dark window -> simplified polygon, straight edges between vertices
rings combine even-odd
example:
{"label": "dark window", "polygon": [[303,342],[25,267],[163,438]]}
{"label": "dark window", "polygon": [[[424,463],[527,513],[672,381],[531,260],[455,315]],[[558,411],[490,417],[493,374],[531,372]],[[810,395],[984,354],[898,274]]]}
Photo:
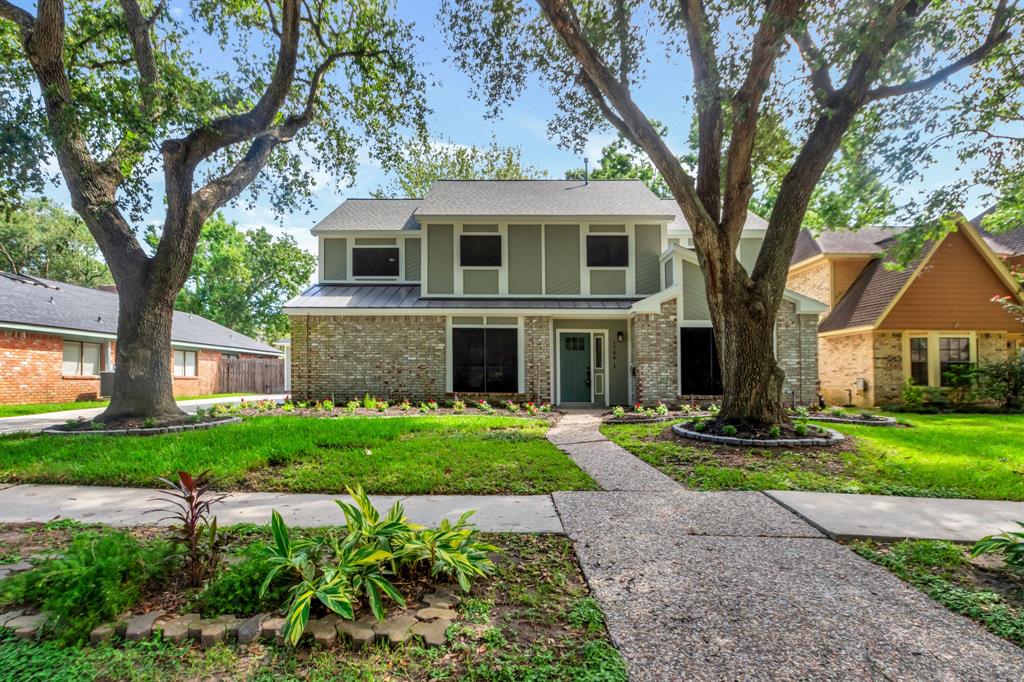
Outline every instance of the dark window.
{"label": "dark window", "polygon": [[587,267],[626,267],[628,263],[628,240],[626,236],[591,235],[587,237]]}
{"label": "dark window", "polygon": [[453,390],[457,392],[482,393],[513,393],[518,391],[518,363],[517,330],[497,328],[454,328],[452,335]]}
{"label": "dark window", "polygon": [[960,366],[970,365],[970,338],[959,337],[939,338],[940,385],[945,386],[949,383],[946,378],[946,373],[955,367]]}
{"label": "dark window", "polygon": [[360,247],[352,249],[353,276],[364,276],[397,277],[399,273],[399,249],[395,247]]}
{"label": "dark window", "polygon": [[463,235],[460,239],[460,265],[470,267],[501,266],[501,237],[496,235]]}
{"label": "dark window", "polygon": [[928,357],[928,342],[927,338],[910,338],[910,356],[911,378],[914,383],[921,386],[929,386]]}
{"label": "dark window", "polygon": [[709,327],[680,328],[680,351],[681,395],[722,395],[722,382],[713,329]]}

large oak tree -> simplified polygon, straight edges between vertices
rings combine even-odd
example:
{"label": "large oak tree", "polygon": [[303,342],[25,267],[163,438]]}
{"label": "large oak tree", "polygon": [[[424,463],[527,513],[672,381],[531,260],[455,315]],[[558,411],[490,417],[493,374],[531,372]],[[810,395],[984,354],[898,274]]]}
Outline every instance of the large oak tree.
{"label": "large oak tree", "polygon": [[[97,242],[118,286],[120,298],[115,388],[103,421],[132,416],[168,417],[179,413],[172,396],[170,333],[174,302],[187,277],[200,231],[209,216],[247,190],[267,194],[278,211],[294,210],[314,185],[314,172],[350,179],[355,171],[357,150],[366,150],[386,163],[395,156],[400,135],[422,130],[424,85],[412,57],[413,38],[409,26],[394,18],[389,0],[233,0],[191,0],[181,21],[161,0],[38,0],[34,13],[5,0],[0,0],[0,118],[4,130],[44,131],[45,153],[33,160],[42,166],[53,154],[73,204]],[[33,134],[9,136],[15,153],[0,153],[6,197],[21,177],[27,188],[40,182],[22,153],[41,141]],[[154,203],[163,207],[159,240],[151,256],[138,241],[144,215]]]}
{"label": "large oak tree", "polygon": [[[794,245],[812,197],[835,153],[847,142],[883,161],[892,185],[916,180],[929,164],[961,162],[991,184],[1020,162],[1019,149],[999,138],[1004,127],[1021,124],[1021,12],[1005,0],[972,2],[793,0],[541,0],[446,0],[440,17],[456,59],[496,115],[535,78],[546,84],[559,105],[548,129],[564,144],[578,150],[594,127],[610,125],[649,156],[690,225],[703,274],[722,367],[724,394],[721,418],[775,423],[786,418],[782,398],[783,373],[773,358],[773,330]],[[660,45],[669,60],[690,73],[653,86],[678,91],[679,103],[697,118],[696,168],[683,163],[651,121],[665,114],[641,109],[635,86],[644,82],[646,61],[656,58],[653,45]],[[785,172],[779,174],[762,249],[751,272],[734,255],[754,190],[754,163],[759,151],[785,155]],[[922,197],[906,210],[931,217],[956,207],[974,181],[964,177]],[[790,150],[770,148],[778,123],[784,126]]]}

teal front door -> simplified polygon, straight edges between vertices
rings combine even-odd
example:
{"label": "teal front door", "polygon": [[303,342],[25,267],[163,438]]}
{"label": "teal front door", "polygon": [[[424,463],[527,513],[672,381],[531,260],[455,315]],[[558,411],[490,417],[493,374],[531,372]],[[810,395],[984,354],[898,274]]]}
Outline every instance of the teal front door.
{"label": "teal front door", "polygon": [[591,402],[591,364],[590,335],[585,333],[562,333],[560,337],[560,402]]}

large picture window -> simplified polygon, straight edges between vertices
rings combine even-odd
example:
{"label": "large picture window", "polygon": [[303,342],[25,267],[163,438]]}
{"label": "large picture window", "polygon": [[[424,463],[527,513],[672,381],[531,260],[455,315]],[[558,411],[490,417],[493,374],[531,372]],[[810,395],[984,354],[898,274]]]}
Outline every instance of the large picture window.
{"label": "large picture window", "polygon": [[479,393],[513,393],[518,391],[518,338],[516,329],[498,328],[453,328],[452,333],[452,372],[453,388],[454,392]]}
{"label": "large picture window", "polygon": [[102,369],[101,354],[101,344],[75,341],[65,341],[63,345],[63,351],[62,374],[73,376],[91,376],[98,375]]}
{"label": "large picture window", "polygon": [[460,265],[464,267],[500,267],[502,262],[501,253],[501,237],[497,235],[461,235],[460,240]]}
{"label": "large picture window", "polygon": [[181,377],[192,377],[197,376],[197,352],[189,350],[174,350],[174,376]]}
{"label": "large picture window", "polygon": [[587,235],[587,267],[628,267],[628,238],[623,235]]}
{"label": "large picture window", "polygon": [[712,328],[708,327],[680,328],[680,394],[685,395],[721,395],[723,390],[718,356]]}
{"label": "large picture window", "polygon": [[946,373],[959,366],[970,365],[970,339],[966,337],[941,337],[939,343],[940,385],[947,386]]}
{"label": "large picture window", "polygon": [[928,349],[928,339],[924,337],[915,337],[910,339],[910,360],[911,378],[914,383],[920,386],[929,386]]}
{"label": "large picture window", "polygon": [[354,247],[352,251],[352,262],[353,276],[360,277],[397,277],[399,273],[399,247]]}

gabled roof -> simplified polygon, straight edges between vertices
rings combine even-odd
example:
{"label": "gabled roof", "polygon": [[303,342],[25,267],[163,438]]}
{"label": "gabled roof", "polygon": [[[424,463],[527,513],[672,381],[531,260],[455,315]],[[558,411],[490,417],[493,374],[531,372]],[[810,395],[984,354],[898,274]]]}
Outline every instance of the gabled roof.
{"label": "gabled roof", "polygon": [[413,216],[423,199],[393,199],[349,198],[311,229],[314,235],[342,230],[420,230],[420,225]]}
{"label": "gabled roof", "polygon": [[816,235],[806,228],[802,229],[798,235],[790,265],[795,265],[818,255],[852,255],[856,254],[869,255],[881,255],[889,244],[891,239],[907,228],[901,227],[867,227],[853,231],[847,230],[824,231]]}
{"label": "gabled roof", "polygon": [[[0,327],[12,325],[35,328],[52,328],[54,332],[92,334],[114,338],[117,332],[118,310],[118,295],[115,293],[71,285],[51,280],[0,272]],[[175,311],[172,324],[172,342],[217,348],[230,351],[280,355],[282,351],[197,315]]]}
{"label": "gabled roof", "polygon": [[[672,198],[660,199],[666,212],[674,216],[674,219],[668,224],[668,233],[672,235],[680,233],[689,233],[690,229],[689,225],[682,212],[676,200]],[[744,225],[744,230],[762,230],[767,229],[768,225],[767,221],[753,212],[748,210],[747,213],[747,219]]]}
{"label": "gabled roof", "polygon": [[652,218],[670,219],[673,214],[667,211],[661,200],[640,180],[591,180],[588,184],[581,180],[513,180],[477,181],[448,180],[434,182],[416,213],[425,216],[592,216],[623,217],[648,216]]}
{"label": "gabled roof", "polygon": [[986,239],[995,252],[1001,255],[1011,255],[1015,256],[1024,255],[1024,226],[1012,230],[1000,232],[992,232],[982,228],[982,222],[985,217],[994,211],[996,207],[992,207],[973,219],[971,223]]}
{"label": "gabled roof", "polygon": [[[867,264],[847,291],[825,319],[819,324],[819,332],[829,332],[862,327],[873,327],[882,323],[883,319],[922,270],[938,247],[947,237],[948,233],[938,240],[926,242],[921,249],[921,256],[901,269],[891,269],[885,265],[895,261],[887,254],[887,250],[895,241],[896,237],[879,240],[875,245],[882,255]],[[957,222],[957,230],[965,235],[1011,291],[1021,291],[1003,263],[995,256],[988,242],[973,225],[963,219]]]}

